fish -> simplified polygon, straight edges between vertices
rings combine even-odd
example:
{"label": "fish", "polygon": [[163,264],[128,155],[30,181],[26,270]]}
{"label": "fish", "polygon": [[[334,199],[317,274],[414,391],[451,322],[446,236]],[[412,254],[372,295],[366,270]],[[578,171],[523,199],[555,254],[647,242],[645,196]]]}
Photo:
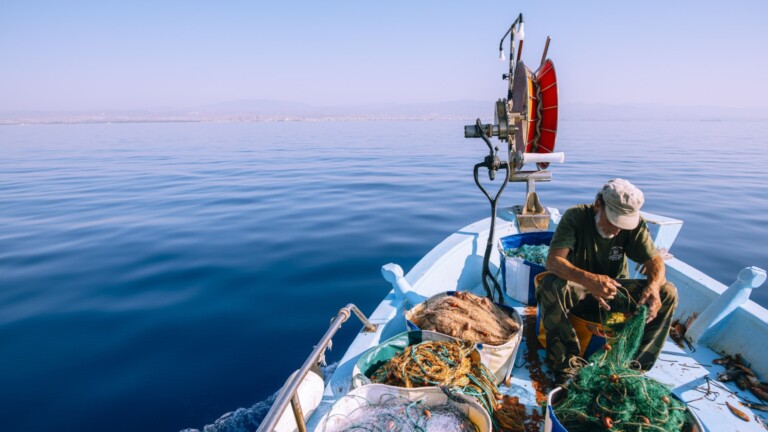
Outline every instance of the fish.
{"label": "fish", "polygon": [[745,377],[741,376],[735,380],[735,381],[739,389],[743,390],[747,390],[750,386],[749,382],[748,381]]}
{"label": "fish", "polygon": [[742,364],[735,363],[734,362],[733,367],[737,368],[743,371],[748,375],[752,377],[756,377],[756,374],[748,367]]}
{"label": "fish", "polygon": [[729,369],[718,374],[717,377],[718,381],[725,382],[732,381],[744,376],[744,371],[737,369]]}
{"label": "fish", "polygon": [[748,416],[744,412],[733,406],[726,401],[725,403],[726,405],[735,416],[745,421],[745,422],[749,422],[750,420]]}
{"label": "fish", "polygon": [[673,342],[677,345],[682,349],[686,348],[683,343],[684,337],[684,329],[682,325],[676,320],[671,326],[670,330],[669,335]]}
{"label": "fish", "polygon": [[761,400],[766,401],[768,401],[768,392],[763,391],[760,387],[751,386],[753,387],[749,387],[749,390],[757,397]]}
{"label": "fish", "polygon": [[728,355],[723,356],[723,357],[713,360],[712,363],[718,365],[727,365],[733,362],[733,358]]}
{"label": "fish", "polygon": [[751,409],[756,410],[764,411],[768,411],[768,405],[762,404],[758,404],[747,402],[740,402],[740,404]]}

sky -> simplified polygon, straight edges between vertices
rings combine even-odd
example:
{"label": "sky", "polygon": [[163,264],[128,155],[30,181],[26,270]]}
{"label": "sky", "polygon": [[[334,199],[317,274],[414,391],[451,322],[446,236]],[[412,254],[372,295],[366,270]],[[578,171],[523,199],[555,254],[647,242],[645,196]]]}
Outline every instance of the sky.
{"label": "sky", "polygon": [[673,106],[708,106],[743,109],[768,107],[768,84],[764,76],[768,66],[768,33],[764,21],[768,16],[768,0],[694,1],[485,1],[479,2],[443,0],[333,1],[169,1],[1,0],[0,5],[0,111],[70,111],[185,108],[245,99],[264,99],[299,102],[323,106],[351,104],[437,102],[455,100],[494,100],[504,95],[505,83],[499,78],[508,66],[498,60],[498,41],[520,11],[524,14],[526,36],[522,59],[534,69],[539,64],[546,35],[553,37],[549,51],[558,73],[561,100],[571,103],[654,104]]}

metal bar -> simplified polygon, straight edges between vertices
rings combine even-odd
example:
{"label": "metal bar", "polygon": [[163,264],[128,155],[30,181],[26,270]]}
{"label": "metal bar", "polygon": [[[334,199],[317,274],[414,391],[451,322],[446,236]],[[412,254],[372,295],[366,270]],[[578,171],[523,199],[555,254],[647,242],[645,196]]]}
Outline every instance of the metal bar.
{"label": "metal bar", "polygon": [[542,55],[542,57],[540,67],[543,66],[546,60],[546,58],[551,39],[550,35],[549,37],[548,35],[547,37],[544,49]]}
{"label": "metal bar", "polygon": [[[495,136],[499,136],[500,130],[499,125],[485,124],[481,128],[483,133],[488,137]],[[465,125],[465,138],[481,138],[481,133],[477,129],[476,125],[474,124],[472,125]]]}
{"label": "metal bar", "polygon": [[[514,31],[510,35],[509,43],[510,47],[509,62],[508,88],[507,100],[512,100],[514,80],[515,66],[514,55],[515,57],[514,35]],[[515,26],[519,18],[515,22],[510,29],[511,31]]]}
{"label": "metal bar", "polygon": [[364,332],[374,332],[377,330],[376,326],[372,324],[356,306],[352,304],[348,305],[352,311],[364,325]]}
{"label": "metal bar", "polygon": [[540,90],[542,93],[547,90],[548,90],[553,87],[557,85],[556,81],[548,86]]}
{"label": "metal bar", "polygon": [[[336,317],[332,320],[331,325],[302,366],[292,378],[288,380],[259,427],[257,431],[261,432],[272,431],[275,427],[286,409],[289,403],[294,404],[294,414],[297,419],[297,425],[300,431],[306,430],[303,417],[296,393],[299,386],[309,371],[318,361],[323,354],[331,339],[335,334],[344,322],[348,320],[352,313],[360,319],[364,325],[367,331],[375,331],[376,327],[370,323],[355,305],[350,303],[339,311]],[[296,402],[292,402],[295,397]]]}
{"label": "metal bar", "polygon": [[306,426],[303,413],[298,396],[298,395],[295,391],[290,401],[293,410],[295,421],[296,419],[297,428],[299,432],[306,432]]}

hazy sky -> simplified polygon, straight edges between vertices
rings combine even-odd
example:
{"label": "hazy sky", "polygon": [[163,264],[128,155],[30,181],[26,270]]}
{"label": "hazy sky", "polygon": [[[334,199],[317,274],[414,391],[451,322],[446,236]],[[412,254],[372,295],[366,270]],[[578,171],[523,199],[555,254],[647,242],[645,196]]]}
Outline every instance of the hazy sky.
{"label": "hazy sky", "polygon": [[504,84],[500,78],[507,65],[497,60],[499,39],[519,11],[524,13],[526,37],[523,59],[532,66],[538,65],[546,36],[553,36],[549,53],[558,70],[561,100],[574,103],[648,103],[744,108],[768,106],[768,29],[768,0],[693,1],[483,1],[271,1],[77,1],[3,0],[0,4],[0,110],[76,110],[187,107],[241,99],[276,99],[324,105],[393,102],[432,102],[463,99],[494,100],[503,94]]}

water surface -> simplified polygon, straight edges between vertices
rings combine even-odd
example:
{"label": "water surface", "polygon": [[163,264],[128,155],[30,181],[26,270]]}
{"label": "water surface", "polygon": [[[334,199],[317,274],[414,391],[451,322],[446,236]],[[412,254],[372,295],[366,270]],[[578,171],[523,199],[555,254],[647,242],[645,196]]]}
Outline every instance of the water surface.
{"label": "water surface", "polygon": [[[210,424],[223,413],[267,399],[302,362],[339,308],[352,301],[369,314],[389,289],[378,268],[392,261],[408,270],[437,243],[452,232],[489,214],[489,206],[472,181],[472,166],[486,154],[482,141],[463,139],[463,121],[359,122],[196,123],[0,126],[0,342],[0,420],[5,430],[171,431]],[[606,178],[621,176],[635,182],[646,193],[646,210],[686,221],[671,252],[726,285],[748,264],[768,268],[768,235],[763,216],[768,209],[768,122],[561,122],[558,149],[566,152],[567,164],[552,167],[555,181],[536,187],[545,205],[562,208],[591,200]],[[517,204],[523,200],[524,185],[516,184],[505,190],[502,206]],[[336,357],[359,328],[348,324],[336,340]],[[768,305],[768,290],[760,289],[752,297],[764,306]]]}

